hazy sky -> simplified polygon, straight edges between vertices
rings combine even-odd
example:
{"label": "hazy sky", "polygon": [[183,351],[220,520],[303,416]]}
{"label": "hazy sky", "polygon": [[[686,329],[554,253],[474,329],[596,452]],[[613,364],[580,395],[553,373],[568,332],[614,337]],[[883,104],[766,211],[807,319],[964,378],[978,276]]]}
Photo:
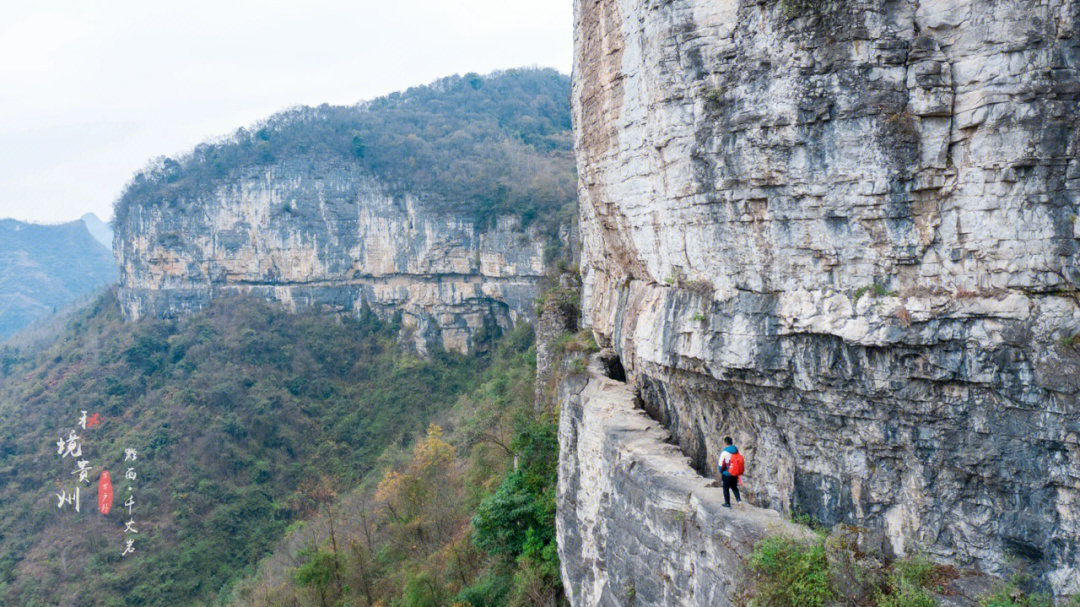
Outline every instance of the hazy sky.
{"label": "hazy sky", "polygon": [[156,155],[176,155],[209,138],[223,135],[292,105],[349,104],[453,74],[537,65],[570,71],[572,46],[572,0],[305,0],[67,1],[36,0],[20,3],[4,1],[0,17],[0,217],[49,222],[74,220],[87,211],[109,220],[113,201],[134,172]]}

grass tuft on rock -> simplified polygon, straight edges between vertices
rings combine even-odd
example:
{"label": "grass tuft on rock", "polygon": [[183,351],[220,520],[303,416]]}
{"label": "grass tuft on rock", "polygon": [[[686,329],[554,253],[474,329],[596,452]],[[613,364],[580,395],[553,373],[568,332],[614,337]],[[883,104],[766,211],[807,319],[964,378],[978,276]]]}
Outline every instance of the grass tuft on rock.
{"label": "grass tuft on rock", "polygon": [[[1054,607],[1055,603],[1052,597],[1044,594],[1027,594],[1019,588],[1027,580],[1026,576],[1016,573],[1009,581],[1001,586],[995,592],[979,600],[980,607]],[[1068,605],[1070,607],[1080,607],[1080,597],[1074,597]]]}
{"label": "grass tuft on rock", "polygon": [[882,593],[877,596],[876,607],[935,607],[940,604],[926,589],[934,584],[938,571],[938,566],[923,554],[916,554],[907,558],[894,562]]}
{"label": "grass tuft on rock", "polygon": [[836,596],[830,584],[829,568],[823,539],[807,542],[783,536],[778,536],[765,539],[757,545],[748,562],[748,567],[751,578],[751,596],[748,606],[753,607],[825,607]]}
{"label": "grass tuft on rock", "polygon": [[[941,604],[934,592],[944,592],[944,582],[956,573],[952,568],[936,564],[923,554],[917,553],[901,559],[891,561],[882,554],[874,553],[873,542],[865,545],[852,534],[860,530],[853,527],[838,526],[830,533],[818,533],[809,540],[799,540],[784,536],[771,537],[758,543],[747,561],[747,575],[742,603],[748,607],[821,607],[837,605],[849,605],[863,607],[936,607]],[[996,599],[989,597],[984,600],[983,607],[1044,607],[1041,602],[988,602]],[[1010,596],[1011,590],[1001,592],[1002,597]]]}

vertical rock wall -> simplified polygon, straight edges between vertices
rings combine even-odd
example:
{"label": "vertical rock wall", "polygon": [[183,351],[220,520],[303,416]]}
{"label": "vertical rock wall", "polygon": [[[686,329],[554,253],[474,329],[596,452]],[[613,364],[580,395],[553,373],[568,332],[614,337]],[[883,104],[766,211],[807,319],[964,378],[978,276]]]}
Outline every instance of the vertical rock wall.
{"label": "vertical rock wall", "polygon": [[[764,2],[729,0],[576,0],[574,104],[580,183],[584,322],[615,349],[648,409],[671,433],[699,471],[712,473],[723,435],[734,434],[749,458],[747,481],[756,504],[809,514],[827,523],[847,522],[884,528],[899,553],[917,546],[946,561],[999,573],[1019,559],[1044,586],[1062,594],[1080,592],[1080,226],[1079,4],[1072,0]],[[587,536],[584,548],[564,550],[569,570],[602,570]]]}
{"label": "vertical rock wall", "polygon": [[519,230],[516,217],[504,217],[493,227],[481,229],[470,216],[430,205],[420,196],[391,194],[388,188],[350,163],[301,157],[235,173],[216,181],[199,199],[165,200],[132,207],[118,226],[114,247],[120,267],[120,302],[128,318],[169,315],[200,308],[217,294],[232,291],[257,293],[293,308],[308,307],[358,315],[366,305],[385,319],[401,312],[404,329],[422,350],[434,342],[447,349],[468,350],[472,336],[494,324],[507,328],[519,320],[533,318],[537,288],[544,274],[544,239],[531,231]]}
{"label": "vertical rock wall", "polygon": [[744,580],[744,562],[756,542],[776,533],[803,538],[811,533],[782,519],[777,512],[756,508],[724,509],[721,489],[695,472],[686,457],[669,442],[670,435],[636,406],[634,388],[606,376],[601,364],[594,358],[586,375],[572,376],[560,383],[560,452],[557,526],[564,586],[573,605],[685,605],[731,607]]}

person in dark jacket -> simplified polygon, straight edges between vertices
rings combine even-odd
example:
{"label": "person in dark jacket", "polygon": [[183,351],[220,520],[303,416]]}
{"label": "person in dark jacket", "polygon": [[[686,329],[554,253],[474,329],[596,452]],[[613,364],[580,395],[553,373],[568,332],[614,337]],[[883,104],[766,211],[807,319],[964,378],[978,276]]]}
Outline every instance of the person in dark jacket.
{"label": "person in dark jacket", "polygon": [[741,498],[739,490],[739,477],[742,472],[741,456],[738,457],[739,462],[736,469],[732,469],[733,456],[739,453],[737,448],[733,444],[733,440],[730,436],[724,438],[725,447],[720,456],[719,464],[725,503],[722,505],[727,508],[731,508],[729,492],[733,492],[737,504],[741,504]]}

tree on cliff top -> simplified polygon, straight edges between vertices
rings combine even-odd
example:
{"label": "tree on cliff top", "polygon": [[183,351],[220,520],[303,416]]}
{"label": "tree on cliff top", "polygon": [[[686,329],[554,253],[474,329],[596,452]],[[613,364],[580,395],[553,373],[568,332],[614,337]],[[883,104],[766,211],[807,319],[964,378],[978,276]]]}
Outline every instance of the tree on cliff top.
{"label": "tree on cliff top", "polygon": [[473,74],[453,76],[353,106],[296,107],[216,141],[204,143],[179,158],[158,158],[132,178],[114,207],[118,225],[133,207],[195,201],[214,191],[217,182],[243,170],[303,157],[329,158],[363,167],[389,185],[397,193],[414,193],[442,209],[455,209],[472,214],[479,223],[487,223],[502,214],[516,214],[526,223],[539,218],[549,221],[574,202],[576,178],[572,158],[569,78],[549,68],[502,71],[484,77]]}

